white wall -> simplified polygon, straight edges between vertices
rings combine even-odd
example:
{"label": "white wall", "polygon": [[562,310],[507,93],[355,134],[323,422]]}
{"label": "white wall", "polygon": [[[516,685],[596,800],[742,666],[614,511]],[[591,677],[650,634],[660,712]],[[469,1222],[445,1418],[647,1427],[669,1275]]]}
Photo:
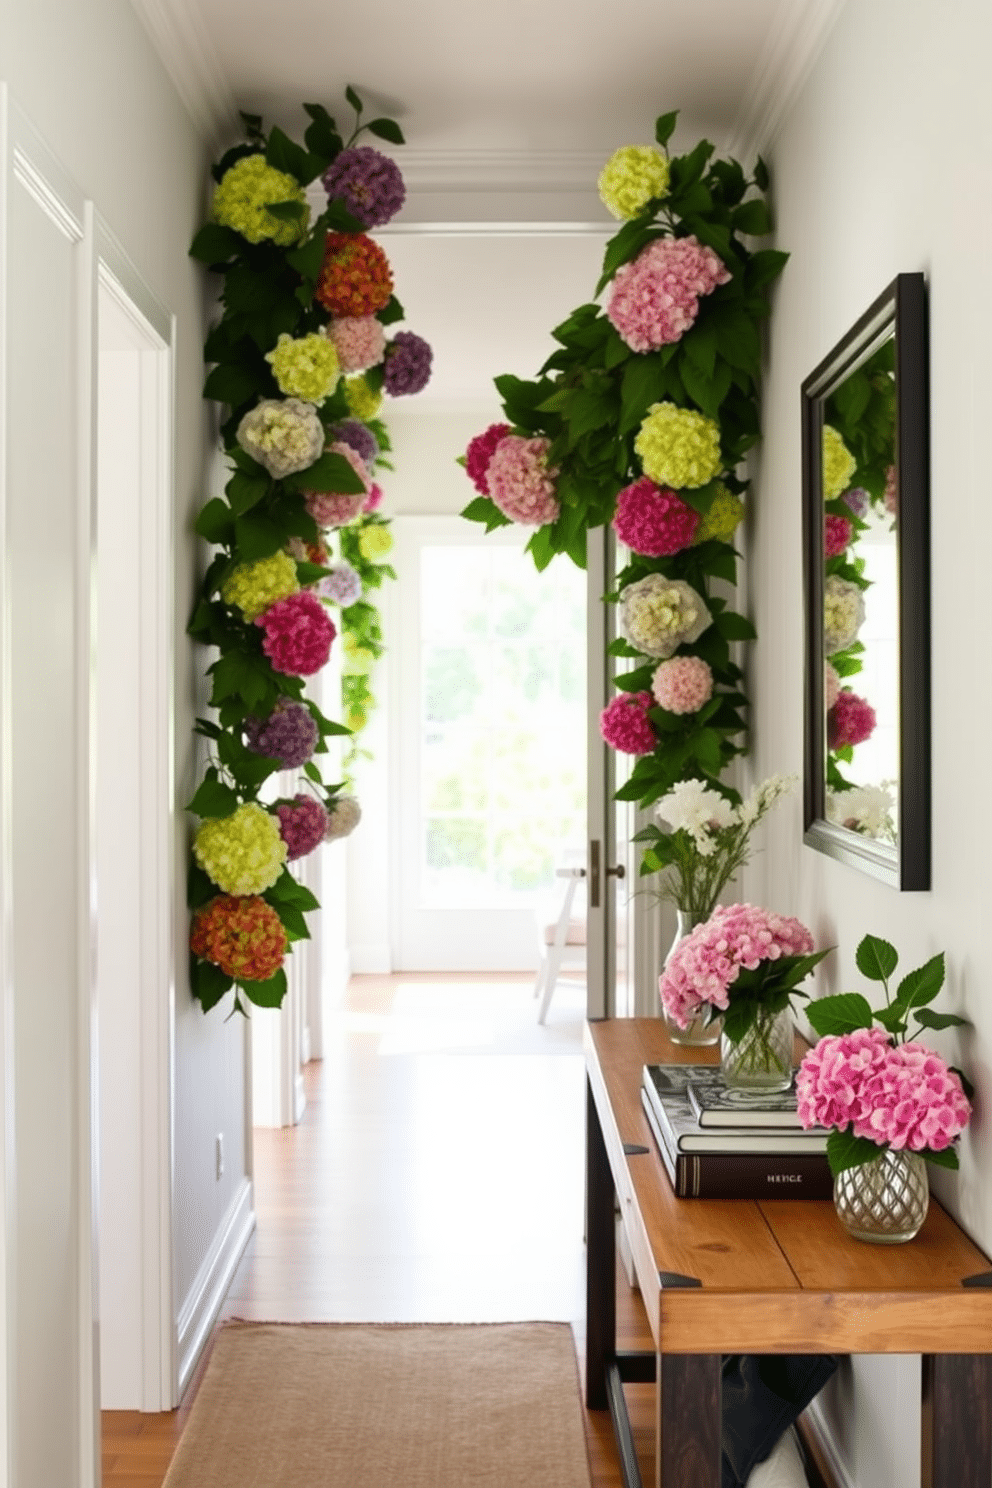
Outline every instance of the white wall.
{"label": "white wall", "polygon": [[[817,975],[821,992],[847,990],[862,984],[854,965],[855,944],[869,930],[894,942],[906,970],[941,950],[948,952],[948,986],[940,1006],[970,1018],[972,1029],[936,1042],[967,1069],[979,1090],[979,1114],[963,1141],[961,1175],[940,1175],[935,1187],[979,1244],[992,1248],[992,1142],[986,1115],[992,1084],[992,946],[989,941],[987,878],[981,856],[992,831],[992,801],[984,785],[981,745],[992,727],[992,675],[985,663],[984,614],[992,520],[983,434],[992,400],[992,301],[987,290],[988,244],[992,230],[992,96],[987,75],[992,19],[987,0],[962,0],[940,7],[923,0],[850,0],[770,153],[778,243],[792,255],[778,288],[772,322],[761,463],[749,538],[749,589],[759,636],[750,664],[755,711],[754,774],[802,770],[802,611],[799,383],[899,271],[924,271],[929,283],[931,320],[933,885],[931,893],[901,894],[802,845],[801,794],[784,802],[768,820],[766,846],[745,875],[745,897],[801,916],[821,944],[839,947]],[[852,1478],[864,1488],[902,1488],[919,1480],[917,1361],[891,1358],[857,1360],[853,1376],[829,1391],[826,1404]]]}
{"label": "white wall", "polygon": [[[0,0],[0,76],[84,195],[92,200],[153,294],[177,317],[175,499],[177,573],[175,738],[178,803],[190,795],[194,775],[190,731],[196,688],[194,661],[184,631],[193,593],[197,555],[190,533],[191,517],[206,496],[201,475],[213,433],[200,396],[206,296],[201,274],[187,257],[188,243],[204,212],[207,156],[130,5],[121,0]],[[48,1118],[55,1150],[66,1153],[65,1162],[21,1166],[15,1194],[22,1243],[14,1259],[19,1307],[16,1348],[19,1482],[76,1483],[80,1421],[73,1374],[77,1349],[70,1205],[76,1185],[85,1181],[81,1153],[72,1150],[72,1084],[60,1055],[60,1028],[71,1030],[72,970],[43,945],[50,985],[46,1032],[18,1039],[18,1097],[33,1088],[51,1098]],[[248,1171],[248,1134],[245,1118],[245,1031],[240,1023],[205,1016],[190,1000],[186,983],[186,919],[182,890],[186,857],[186,825],[180,810],[173,855],[176,879],[175,1154],[176,1227],[175,1290],[177,1309],[187,1303],[233,1207],[243,1203]],[[58,451],[72,463],[72,431],[60,428],[36,448],[45,451],[44,463],[11,475],[32,483],[39,524],[34,541],[40,549],[51,543],[74,472],[52,465]],[[41,389],[54,377],[53,348],[38,337],[17,369],[26,386]],[[57,667],[76,664],[65,650],[41,656],[37,676],[38,698],[75,683]],[[72,886],[62,883],[53,860],[47,886],[51,924],[72,924]],[[214,1136],[224,1131],[228,1166],[223,1181],[215,1179]],[[42,1331],[31,1313],[46,1286],[54,1298]],[[53,554],[45,553],[45,594],[59,592]],[[44,288],[20,307],[30,326],[34,302],[41,308]],[[24,1142],[27,1109],[16,1136]],[[69,770],[62,734],[61,769]]]}

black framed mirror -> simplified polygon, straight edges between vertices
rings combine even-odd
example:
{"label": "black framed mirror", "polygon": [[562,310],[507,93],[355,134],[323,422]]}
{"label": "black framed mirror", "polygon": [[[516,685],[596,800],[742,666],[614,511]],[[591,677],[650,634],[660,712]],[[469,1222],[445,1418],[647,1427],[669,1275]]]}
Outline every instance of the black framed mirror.
{"label": "black framed mirror", "polygon": [[929,431],[927,304],[923,274],[900,274],[802,384],[802,420],[805,655],[804,842],[905,891],[930,888]]}

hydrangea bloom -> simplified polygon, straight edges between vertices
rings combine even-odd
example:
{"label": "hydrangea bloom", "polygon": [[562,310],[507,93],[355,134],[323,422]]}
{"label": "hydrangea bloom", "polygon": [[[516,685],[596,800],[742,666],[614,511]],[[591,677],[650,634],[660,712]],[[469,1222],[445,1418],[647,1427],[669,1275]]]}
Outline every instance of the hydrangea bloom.
{"label": "hydrangea bloom", "polygon": [[470,441],[466,451],[465,464],[466,472],[481,495],[488,496],[487,474],[490,462],[497,446],[504,437],[510,433],[510,425],[503,423],[491,424],[483,433],[476,436]]}
{"label": "hydrangea bloom", "polygon": [[320,527],[327,529],[346,525],[362,512],[365,497],[362,493],[355,494],[314,492],[305,492],[305,505],[308,512]]}
{"label": "hydrangea bloom", "polygon": [[695,410],[682,409],[670,402],[660,402],[651,406],[635,438],[634,446],[646,474],[659,484],[671,487],[677,490],[705,485],[719,473],[722,467],[719,426],[713,421]]}
{"label": "hydrangea bloom", "polygon": [[325,597],[330,599],[344,609],[354,604],[361,598],[363,587],[361,577],[347,561],[342,560],[332,564],[330,573],[320,582],[320,593]]}
{"label": "hydrangea bloom", "polygon": [[329,806],[327,827],[325,833],[325,841],[331,841],[348,836],[359,823],[361,816],[360,804],[352,795],[342,794]]}
{"label": "hydrangea bloom", "polygon": [[834,750],[858,744],[868,739],[874,731],[876,724],[876,714],[874,709],[867,701],[848,689],[840,689],[834,704],[827,714],[827,737],[829,747]]}
{"label": "hydrangea bloom", "polygon": [[335,390],[340,374],[337,352],[332,342],[322,335],[313,332],[296,339],[284,333],[279,336],[276,347],[266,355],[266,360],[271,364],[274,378],[281,392],[313,404],[320,404]]}
{"label": "hydrangea bloom", "polygon": [[894,818],[895,800],[892,789],[884,782],[880,785],[864,785],[841,791],[828,790],[826,794],[826,817],[828,821],[877,840],[895,841],[895,823]]}
{"label": "hydrangea bloom", "polygon": [[824,587],[824,648],[826,656],[843,650],[854,642],[865,619],[865,604],[862,589],[856,584],[832,574],[826,579]]}
{"label": "hydrangea bloom", "polygon": [[279,760],[283,769],[299,768],[311,758],[319,740],[319,731],[317,723],[304,703],[280,698],[267,719],[250,716],[243,723],[246,746],[256,754]]}
{"label": "hydrangea bloom", "polygon": [[555,521],[559,514],[560,506],[555,493],[558,470],[548,467],[546,455],[551,443],[547,438],[507,435],[498,442],[489,462],[486,478],[488,493],[499,509],[512,520],[525,525],[539,526]]}
{"label": "hydrangea bloom", "polygon": [[324,259],[315,291],[315,297],[332,316],[360,317],[374,314],[388,303],[393,291],[393,280],[387,257],[378,244],[364,234],[329,233],[326,238]]}
{"label": "hydrangea bloom", "polygon": [[362,508],[362,512],[366,514],[371,514],[380,508],[383,500],[383,492],[381,488],[377,483],[373,483],[370,488],[367,496],[364,501]]}
{"label": "hydrangea bloom", "polygon": [[869,493],[862,487],[853,487],[843,492],[841,498],[857,518],[863,518],[868,507],[869,501]]}
{"label": "hydrangea bloom", "polygon": [[296,563],[286,552],[278,552],[271,557],[236,566],[221,586],[221,596],[226,604],[240,608],[246,620],[251,621],[274,603],[299,590]]}
{"label": "hydrangea bloom", "polygon": [[274,478],[281,479],[288,475],[305,469],[315,462],[323,450],[324,430],[312,405],[297,398],[283,400],[265,399],[260,402],[242,418],[237,431],[237,442],[253,458],[264,466]]}
{"label": "hydrangea bloom", "polygon": [[622,590],[620,605],[623,633],[633,646],[646,655],[662,658],[670,657],[681,644],[693,644],[713,620],[702,597],[685,581],[665,579],[662,575],[653,573]]}
{"label": "hydrangea bloom", "polygon": [[236,981],[266,981],[276,973],[283,964],[287,943],[286,932],[275,910],[261,897],[221,895],[214,898],[194,914],[191,928],[190,947],[195,955],[216,965]]}
{"label": "hydrangea bloom", "polygon": [[839,432],[831,425],[825,424],[823,428],[822,443],[822,477],[824,498],[828,500],[838,498],[848,485],[857,465],[856,459],[848,448]]}
{"label": "hydrangea bloom", "polygon": [[227,894],[242,895],[261,894],[277,881],[286,857],[286,850],[275,819],[256,802],[241,804],[229,817],[205,819],[195,835],[193,850],[197,863],[215,884]]}
{"label": "hydrangea bloom", "polygon": [[883,496],[885,509],[891,515],[896,516],[898,512],[898,489],[895,465],[889,465],[887,469],[885,486]]}
{"label": "hydrangea bloom", "polygon": [[375,418],[381,409],[383,401],[382,393],[370,386],[365,377],[360,375],[347,378],[344,385],[345,397],[349,410],[356,418],[365,420]]}
{"label": "hydrangea bloom", "polygon": [[214,221],[235,230],[253,244],[269,239],[282,246],[292,245],[306,233],[309,223],[309,208],[297,219],[286,222],[265,210],[269,204],[296,201],[306,207],[305,191],[295,178],[268,165],[263,154],[257,153],[241,158],[224,175],[215,192],[212,207]]}
{"label": "hydrangea bloom", "polygon": [[745,510],[743,500],[720,482],[708,513],[702,516],[694,538],[694,546],[710,539],[727,542],[732,541],[737,528],[744,516]]}
{"label": "hydrangea bloom", "polygon": [[616,513],[612,524],[622,542],[635,553],[648,556],[671,556],[690,545],[700,520],[698,513],[684,502],[674,491],[660,488],[645,476],[618,492]]}
{"label": "hydrangea bloom", "polygon": [[702,246],[693,235],[683,238],[663,238],[650,243],[633,261],[617,269],[606,314],[625,343],[636,352],[646,352],[679,340],[694,322],[698,313],[700,296],[710,294],[716,287],[729,281],[732,276],[713,249]]}
{"label": "hydrangea bloom", "polygon": [[358,543],[359,550],[362,556],[371,562],[376,562],[388,555],[394,545],[392,535],[388,527],[381,523],[375,523],[364,527],[359,534]]}
{"label": "hydrangea bloom", "polygon": [[275,809],[279,822],[279,830],[287,849],[287,861],[294,861],[310,853],[324,840],[327,824],[327,813],[322,803],[308,794],[298,793],[291,804],[278,804]]}
{"label": "hydrangea bloom", "polygon": [[625,146],[615,151],[601,171],[597,184],[600,198],[612,215],[619,220],[633,218],[641,212],[650,200],[668,195],[669,165],[666,156],[654,146]]}
{"label": "hydrangea bloom", "polygon": [[697,927],[674,948],[658,984],[666,1012],[681,1028],[687,1028],[707,1003],[725,1012],[741,968],[756,969],[762,962],[813,952],[813,937],[800,921],[746,903],[718,907],[704,924]]}
{"label": "hydrangea bloom", "polygon": [[325,335],[334,343],[342,372],[351,374],[364,371],[382,361],[386,345],[384,327],[374,315],[356,316],[346,316],[332,320],[325,329]]}
{"label": "hydrangea bloom", "polygon": [[711,698],[713,691],[713,676],[711,668],[701,657],[683,656],[661,662],[653,675],[652,692],[658,705],[670,712],[681,715],[696,713]]}
{"label": "hydrangea bloom", "polygon": [[835,704],[840,688],[840,677],[835,667],[828,660],[824,666],[824,684],[825,706],[828,712]]}
{"label": "hydrangea bloom", "polygon": [[658,741],[647,715],[647,710],[653,706],[653,699],[648,691],[633,693],[619,693],[600,714],[600,732],[606,743],[616,750],[636,755],[650,754],[656,747]]}
{"label": "hydrangea bloom", "polygon": [[712,833],[732,825],[735,820],[735,811],[730,802],[718,792],[704,785],[702,781],[691,778],[676,783],[655,808],[655,814],[675,832],[683,830],[692,837],[700,857],[712,857],[715,845]]}
{"label": "hydrangea bloom", "polygon": [[798,1115],[802,1125],[834,1127],[842,1131],[851,1128],[855,1136],[867,1138],[881,1147],[918,1152],[946,1150],[966,1126],[972,1111],[959,1078],[939,1055],[914,1043],[893,1044],[885,1030],[873,1027],[842,1035],[825,1035],[805,1056],[796,1077]]}
{"label": "hydrangea bloom", "polygon": [[355,417],[342,420],[329,428],[328,435],[332,442],[331,448],[343,453],[337,446],[343,444],[359,456],[362,468],[352,465],[368,486],[368,467],[372,465],[379,456],[380,446],[374,433],[360,418]]}
{"label": "hydrangea bloom", "polygon": [[384,225],[402,208],[406,194],[402,174],[393,160],[370,146],[353,146],[340,151],[321,178],[329,199],[342,201],[350,214],[368,228]]}
{"label": "hydrangea bloom", "polygon": [[300,676],[313,674],[326,664],[336,629],[319,600],[310,591],[302,591],[278,602],[257,618],[254,623],[263,629],[263,650],[274,670],[290,675]]}
{"label": "hydrangea bloom", "polygon": [[386,347],[384,367],[384,386],[387,393],[393,397],[416,394],[424,388],[430,379],[433,353],[430,346],[424,339],[409,331],[399,331]]}
{"label": "hydrangea bloom", "polygon": [[827,560],[841,555],[850,544],[853,534],[853,524],[848,518],[833,514],[827,514],[825,518],[824,547],[824,555]]}

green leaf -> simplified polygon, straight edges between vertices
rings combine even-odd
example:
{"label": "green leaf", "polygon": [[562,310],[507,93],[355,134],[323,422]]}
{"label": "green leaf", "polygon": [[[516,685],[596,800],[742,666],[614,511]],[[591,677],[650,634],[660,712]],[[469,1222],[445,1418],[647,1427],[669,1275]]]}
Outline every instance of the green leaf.
{"label": "green leaf", "polygon": [[763,236],[771,231],[771,219],[765,202],[759,199],[753,199],[736,208],[732,215],[732,223],[735,231],[751,236]]}
{"label": "green leaf", "polygon": [[261,1007],[276,1008],[280,1006],[287,991],[286,972],[281,968],[273,977],[265,981],[240,981],[239,984],[250,1001]]}
{"label": "green leaf", "polygon": [[253,367],[223,363],[213,368],[205,380],[203,391],[203,396],[235,408],[247,401],[256,397],[261,389],[261,384]]}
{"label": "green leaf", "polygon": [[876,1010],[874,1016],[876,1021],[882,1025],[888,1032],[898,1037],[905,1033],[907,1018],[906,1010],[894,1004],[884,1008]]}
{"label": "green leaf", "polygon": [[326,163],[330,163],[343,146],[343,141],[337,130],[335,122],[324,106],[317,104],[303,104],[304,109],[312,121],[305,132],[304,139],[308,149],[314,155],[322,156]]}
{"label": "green leaf", "polygon": [[190,909],[194,910],[204,905],[217,894],[217,887],[205,872],[195,862],[191,862],[187,878],[187,904]]}
{"label": "green leaf", "polygon": [[826,1152],[831,1174],[835,1177],[840,1173],[850,1168],[859,1166],[880,1156],[885,1149],[867,1138],[853,1136],[853,1132],[849,1131],[832,1131],[827,1139]]}
{"label": "green leaf", "polygon": [[405,138],[399,125],[392,119],[381,117],[369,122],[366,127],[369,131],[378,137],[395,144],[401,145],[405,144]]}
{"label": "green leaf", "polygon": [[243,252],[247,242],[234,230],[215,223],[206,223],[195,235],[189,251],[190,256],[209,265],[223,263]]}
{"label": "green leaf", "polygon": [[625,365],[621,387],[621,415],[617,435],[621,437],[639,425],[643,420],[650,406],[662,398],[664,391],[664,371],[655,354],[632,359]]}
{"label": "green leaf", "polygon": [[223,818],[231,815],[237,808],[240,803],[236,792],[217,778],[216,772],[208,772],[208,776],[203,781],[187,805],[186,809],[204,819],[211,818]]}
{"label": "green leaf", "polygon": [[284,867],[276,883],[263,893],[263,897],[277,909],[284,905],[291,905],[303,911],[312,911],[320,908],[319,902],[314,894],[295,879],[288,869]]}
{"label": "green leaf", "polygon": [[311,938],[304,914],[294,906],[284,904],[279,907],[279,917],[287,933],[288,938],[292,940],[302,940]]}
{"label": "green leaf", "polygon": [[191,956],[190,961],[190,987],[192,995],[200,1001],[204,1012],[208,1011],[217,1004],[233,984],[232,979],[213,963]]}
{"label": "green leaf", "polygon": [[969,1020],[954,1014],[938,1013],[928,1008],[912,1012],[914,1019],[922,1026],[938,1030],[954,1026],[969,1026]]}
{"label": "green leaf", "polygon": [[754,180],[759,189],[763,191],[767,191],[769,184],[769,174],[767,166],[762,157],[759,155],[754,170]]}
{"label": "green leaf", "polygon": [[863,975],[872,981],[885,982],[892,974],[898,962],[898,953],[889,942],[869,934],[863,937],[856,950],[856,965]]}
{"label": "green leaf", "polygon": [[938,1151],[933,1151],[925,1148],[920,1154],[928,1163],[956,1171],[959,1167],[959,1161],[956,1149],[952,1146]]}
{"label": "green leaf", "polygon": [[312,179],[310,158],[307,151],[293,141],[279,127],[272,127],[266,150],[266,160],[269,165],[292,176],[304,186]]}
{"label": "green leaf", "polygon": [[226,489],[231,509],[236,516],[242,516],[264,498],[270,487],[270,481],[267,475],[260,477],[249,476],[240,471],[235,471],[228,483]]}
{"label": "green leaf", "polygon": [[196,533],[210,543],[220,545],[229,543],[233,535],[233,519],[231,509],[225,501],[215,497],[206,503],[196,519],[195,528]]}
{"label": "green leaf", "polygon": [[602,273],[595,292],[598,296],[621,265],[632,259],[651,241],[663,235],[650,218],[642,216],[628,221],[606,245]]}
{"label": "green leaf", "polygon": [[318,766],[311,760],[305,763],[303,768],[306,775],[315,783],[322,784],[322,777]]}
{"label": "green leaf", "polygon": [[213,680],[212,705],[216,706],[232,695],[239,697],[250,707],[262,701],[266,688],[264,672],[266,664],[238,651],[229,651],[220,657],[209,670]]}
{"label": "green leaf", "polygon": [[325,250],[325,239],[323,233],[315,233],[302,244],[286,255],[287,262],[304,278],[312,283],[316,282],[322,268]]}
{"label": "green leaf", "polygon": [[900,983],[894,1001],[908,1011],[915,1007],[920,1007],[931,1002],[939,994],[945,979],[945,967],[944,954],[940,953],[918,968],[909,972]]}
{"label": "green leaf", "polygon": [[658,117],[656,121],[655,132],[656,141],[660,146],[665,146],[675,129],[679,111],[677,110]]}
{"label": "green leaf", "polygon": [[390,325],[405,318],[405,310],[394,294],[384,307],[376,313],[376,318],[384,325]]}
{"label": "green leaf", "polygon": [[252,562],[271,556],[285,545],[286,536],[283,527],[266,517],[249,514],[236,519],[235,526],[236,556],[240,562]]}
{"label": "green leaf", "polygon": [[810,1002],[805,1011],[810,1024],[819,1035],[842,1035],[859,1028],[871,1028],[875,1016],[867,999],[857,993],[842,993]]}
{"label": "green leaf", "polygon": [[488,532],[500,526],[510,525],[511,521],[488,497],[479,496],[472,500],[462,511],[460,515],[467,520],[485,523]]}
{"label": "green leaf", "polygon": [[734,611],[726,610],[715,616],[714,623],[717,630],[724,639],[730,641],[752,641],[756,639],[756,629],[750,620]]}
{"label": "green leaf", "polygon": [[350,106],[355,110],[356,114],[360,114],[363,110],[363,103],[360,97],[354,88],[349,83],[345,90],[345,97]]}

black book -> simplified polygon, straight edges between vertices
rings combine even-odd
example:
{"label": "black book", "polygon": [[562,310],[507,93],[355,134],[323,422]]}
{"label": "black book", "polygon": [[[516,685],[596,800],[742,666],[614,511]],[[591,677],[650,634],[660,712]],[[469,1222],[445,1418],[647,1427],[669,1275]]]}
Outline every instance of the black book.
{"label": "black book", "polygon": [[784,1091],[752,1091],[727,1086],[718,1066],[697,1066],[692,1071],[688,1091],[695,1119],[702,1128],[748,1128],[802,1131],[797,1108],[797,1098],[794,1084]]}
{"label": "black book", "polygon": [[748,1124],[715,1128],[702,1126],[697,1119],[693,1106],[690,1087],[699,1069],[683,1065],[646,1065],[643,1070],[642,1085],[648,1097],[673,1133],[675,1149],[679,1152],[791,1153],[825,1153],[828,1132],[822,1129],[807,1130],[797,1127],[782,1130],[761,1128]]}

